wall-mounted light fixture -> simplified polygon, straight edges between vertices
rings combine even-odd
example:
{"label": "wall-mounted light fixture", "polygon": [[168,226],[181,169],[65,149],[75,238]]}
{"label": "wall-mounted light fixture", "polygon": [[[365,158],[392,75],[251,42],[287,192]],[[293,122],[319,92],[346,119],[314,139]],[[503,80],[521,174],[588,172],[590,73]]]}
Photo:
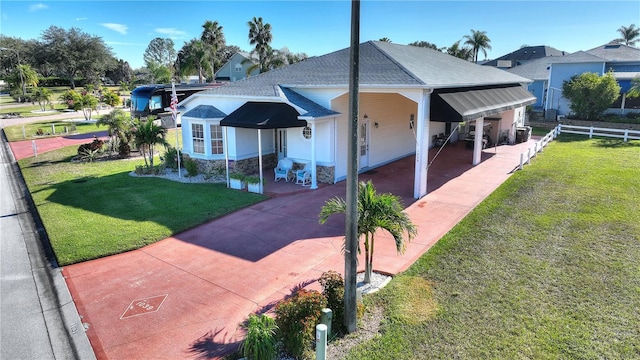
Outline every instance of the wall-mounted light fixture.
{"label": "wall-mounted light fixture", "polygon": [[378,122],[374,122],[374,127],[377,128],[379,127],[379,123]]}
{"label": "wall-mounted light fixture", "polygon": [[363,118],[366,119],[368,119],[368,117],[366,113],[365,113]]}

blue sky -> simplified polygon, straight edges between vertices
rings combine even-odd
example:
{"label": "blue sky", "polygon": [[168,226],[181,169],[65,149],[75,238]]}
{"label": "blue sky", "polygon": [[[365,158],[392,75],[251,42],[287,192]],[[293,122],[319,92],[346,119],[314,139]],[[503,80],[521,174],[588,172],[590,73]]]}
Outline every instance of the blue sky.
{"label": "blue sky", "polygon": [[[144,65],[142,56],[149,42],[156,37],[173,38],[177,52],[186,41],[200,36],[203,22],[214,19],[221,25],[228,44],[250,51],[247,22],[257,15],[272,26],[274,48],[288,47],[292,52],[304,52],[311,56],[320,55],[348,47],[350,42],[350,18],[351,2],[347,0],[319,1],[224,1],[220,0],[198,1],[162,0],[148,1],[14,1],[0,0],[0,31],[3,35],[28,39],[38,39],[43,31],[52,25],[68,29],[76,27],[89,34],[102,37],[106,44],[111,47],[116,57],[128,61],[134,69]],[[448,46],[470,33],[471,29],[486,31],[493,49],[488,52],[488,58],[495,58],[515,50],[524,45],[547,45],[570,52],[590,49],[618,37],[617,29],[621,26],[640,25],[640,1],[397,1],[363,0],[361,4],[361,42],[387,37],[395,43],[404,44],[420,40],[429,41],[441,47]]]}

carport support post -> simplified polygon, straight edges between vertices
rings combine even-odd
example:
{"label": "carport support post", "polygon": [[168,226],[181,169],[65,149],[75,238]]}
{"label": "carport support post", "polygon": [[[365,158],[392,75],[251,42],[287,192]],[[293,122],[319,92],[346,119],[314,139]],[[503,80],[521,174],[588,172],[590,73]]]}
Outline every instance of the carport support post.
{"label": "carport support post", "polygon": [[483,142],[484,128],[484,120],[485,119],[481,118],[476,119],[474,141],[473,158],[472,165],[478,165],[481,161],[482,146]]}
{"label": "carport support post", "polygon": [[414,189],[414,198],[419,199],[427,194],[428,153],[429,149],[429,129],[430,115],[429,111],[430,107],[430,95],[433,91],[431,90],[424,90],[418,104],[417,118],[414,124],[416,131],[416,145],[415,166]]}
{"label": "carport support post", "polygon": [[360,0],[352,0],[351,15],[350,67],[349,78],[349,121],[347,142],[348,147],[346,191],[345,252],[345,266],[344,323],[349,334],[357,330],[356,318],[357,314],[356,294],[357,286],[357,250],[358,244],[357,221],[358,216],[357,209],[358,174],[358,125],[359,89],[359,36],[360,14]]}

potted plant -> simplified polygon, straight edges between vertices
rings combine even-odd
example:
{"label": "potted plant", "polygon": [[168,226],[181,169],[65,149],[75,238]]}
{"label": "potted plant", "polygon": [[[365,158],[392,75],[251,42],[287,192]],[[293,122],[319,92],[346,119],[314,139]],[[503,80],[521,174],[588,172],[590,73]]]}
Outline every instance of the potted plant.
{"label": "potted plant", "polygon": [[245,177],[243,174],[239,173],[232,173],[229,175],[230,179],[230,186],[232,189],[236,189],[240,190],[244,189],[245,181]]}
{"label": "potted plant", "polygon": [[248,176],[244,178],[244,179],[247,184],[248,191],[256,193],[261,193],[260,188],[260,180],[259,176]]}

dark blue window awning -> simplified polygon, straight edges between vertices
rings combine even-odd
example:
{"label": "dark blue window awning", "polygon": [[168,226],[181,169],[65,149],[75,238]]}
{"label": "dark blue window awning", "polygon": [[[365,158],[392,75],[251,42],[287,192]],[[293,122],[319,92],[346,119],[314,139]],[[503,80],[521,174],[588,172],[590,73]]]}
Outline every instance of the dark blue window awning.
{"label": "dark blue window awning", "polygon": [[224,126],[254,129],[273,129],[280,128],[303,127],[307,126],[307,122],[303,120],[298,119],[299,114],[296,109],[289,105],[284,103],[264,102],[248,102],[221,120],[219,125]]}

